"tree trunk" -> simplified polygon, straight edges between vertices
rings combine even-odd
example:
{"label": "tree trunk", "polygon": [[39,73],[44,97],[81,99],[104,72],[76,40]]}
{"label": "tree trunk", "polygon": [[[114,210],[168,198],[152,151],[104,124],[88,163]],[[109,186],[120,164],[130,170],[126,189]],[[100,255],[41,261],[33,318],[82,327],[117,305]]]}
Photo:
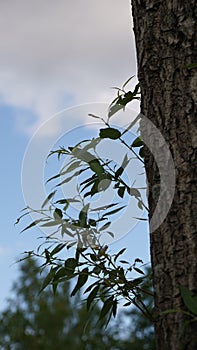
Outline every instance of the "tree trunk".
{"label": "tree trunk", "polygon": [[[173,309],[186,309],[182,300],[178,286],[185,286],[195,295],[197,295],[197,166],[196,158],[197,140],[197,68],[188,69],[187,65],[197,62],[197,0],[132,0],[132,8],[137,51],[138,71],[138,77],[141,88],[141,111],[160,131],[169,146],[174,162],[176,174],[176,187],[173,202],[166,218],[159,228],[150,233],[152,268],[153,266],[153,280],[155,292],[155,327],[158,350],[197,350],[197,322],[193,322],[184,328],[184,323],[189,317],[179,312],[175,313],[161,314],[164,310]],[[151,152],[146,149],[145,156],[145,165],[149,187],[149,198],[150,220],[156,207],[158,196],[155,196],[154,187],[159,177],[158,170]],[[146,125],[142,123],[142,137],[146,131]]]}

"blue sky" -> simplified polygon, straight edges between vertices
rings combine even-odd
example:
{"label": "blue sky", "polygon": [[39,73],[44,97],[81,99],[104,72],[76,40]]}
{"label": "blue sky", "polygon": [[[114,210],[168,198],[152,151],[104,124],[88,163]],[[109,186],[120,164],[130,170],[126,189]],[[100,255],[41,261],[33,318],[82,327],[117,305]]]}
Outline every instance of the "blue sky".
{"label": "blue sky", "polygon": [[[20,235],[20,228],[14,226],[15,219],[20,215],[20,211],[25,205],[21,183],[22,163],[30,141],[35,132],[39,129],[38,150],[46,143],[52,147],[62,135],[62,123],[55,117],[48,122],[52,115],[70,107],[92,103],[84,107],[75,107],[77,113],[65,113],[65,132],[71,131],[75,128],[90,123],[85,112],[95,113],[100,110],[97,103],[109,104],[115,95],[110,86],[120,86],[130,76],[136,74],[135,46],[133,40],[130,7],[130,1],[124,0],[102,0],[98,3],[91,0],[74,2],[60,1],[56,2],[43,0],[41,5],[39,1],[29,2],[18,0],[17,5],[9,0],[0,5],[0,71],[1,81],[0,85],[1,165],[1,214],[0,265],[0,309],[5,305],[5,298],[9,297],[9,293],[12,282],[17,275],[18,265],[14,264],[23,251],[34,249],[37,245],[38,230],[33,230]],[[142,257],[145,262],[149,260],[147,225],[143,222],[139,222],[137,226],[123,238],[112,245],[111,249],[116,251],[122,247],[128,247],[127,258]],[[95,131],[94,126],[87,125],[84,129]],[[129,116],[125,115],[124,125],[128,122]],[[69,137],[77,137],[77,131]],[[44,122],[46,127],[40,128]],[[82,129],[78,129],[80,137]]]}

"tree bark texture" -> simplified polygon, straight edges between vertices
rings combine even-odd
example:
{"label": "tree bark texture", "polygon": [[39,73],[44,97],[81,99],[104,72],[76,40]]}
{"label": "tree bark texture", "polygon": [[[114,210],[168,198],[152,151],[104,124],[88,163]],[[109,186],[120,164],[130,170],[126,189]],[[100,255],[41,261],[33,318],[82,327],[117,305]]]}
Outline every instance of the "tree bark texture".
{"label": "tree bark texture", "polygon": [[[160,131],[169,146],[174,161],[176,176],[176,186],[173,202],[166,218],[159,228],[150,234],[151,254],[153,273],[153,280],[155,292],[155,327],[158,350],[197,350],[197,322],[190,323],[185,329],[183,324],[189,317],[179,312],[166,314],[161,314],[164,310],[173,309],[186,309],[180,294],[179,285],[187,287],[193,294],[197,296],[197,159],[196,155],[197,145],[197,68],[188,69],[187,65],[197,62],[197,0],[132,0],[132,9],[137,52],[138,76],[141,88],[141,111]],[[160,176],[153,156],[147,148],[145,154],[145,165],[149,190],[148,199],[151,219],[157,203],[158,195],[155,195],[154,187],[158,182]],[[142,138],[145,131],[147,133],[146,126],[143,122],[141,126]]]}

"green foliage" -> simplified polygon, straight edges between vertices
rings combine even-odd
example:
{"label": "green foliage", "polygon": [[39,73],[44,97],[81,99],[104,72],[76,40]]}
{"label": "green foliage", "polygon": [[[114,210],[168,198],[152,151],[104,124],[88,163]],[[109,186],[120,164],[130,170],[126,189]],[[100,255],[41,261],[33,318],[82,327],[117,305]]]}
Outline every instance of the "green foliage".
{"label": "green foliage", "polygon": [[[132,308],[131,310],[126,307],[125,315],[127,318],[128,328],[135,330],[131,335],[130,346],[131,347],[127,349],[138,350],[156,350],[155,344],[155,340],[154,329],[152,322],[146,317],[142,317],[141,312],[138,308]],[[147,277],[142,284],[141,287],[144,290],[146,290],[146,294],[142,294],[142,300],[146,305],[152,315],[154,306],[153,303],[153,299],[151,295],[153,290],[151,269],[147,267],[145,271]]]}
{"label": "green foliage", "polygon": [[185,67],[188,69],[192,69],[197,68],[197,62],[190,64]]}
{"label": "green foliage", "polygon": [[99,134],[100,138],[107,138],[115,140],[120,138],[121,134],[122,133],[118,130],[111,127],[103,129],[100,129],[100,133]]}
{"label": "green foliage", "polygon": [[[20,275],[13,285],[14,296],[8,300],[8,305],[0,315],[0,348],[3,350],[62,350],[66,348],[76,350],[123,350],[130,349],[130,341],[132,344],[132,349],[141,350],[146,349],[151,350],[155,349],[146,345],[151,344],[152,334],[149,329],[150,325],[146,327],[147,334],[150,334],[150,339],[140,343],[141,348],[138,347],[138,340],[137,331],[142,320],[140,314],[137,316],[132,308],[129,318],[135,318],[136,323],[132,325],[132,330],[127,326],[128,322],[125,322],[126,315],[122,312],[118,315],[117,321],[112,324],[108,329],[104,329],[98,320],[99,310],[99,306],[94,305],[94,309],[88,315],[81,293],[70,298],[70,283],[66,283],[59,285],[54,296],[50,288],[46,288],[42,293],[38,293],[41,287],[43,277],[40,273],[40,269],[35,259],[30,258],[25,260],[20,266]],[[103,317],[107,318],[107,310],[111,310],[112,303],[109,300],[102,309]],[[92,290],[88,297],[89,303],[93,300],[98,291],[99,286],[95,286]],[[67,259],[67,266],[73,268],[74,261]],[[112,312],[116,313],[116,308],[114,305]]]}
{"label": "green foliage", "polygon": [[[186,288],[182,286],[180,286],[181,295],[183,299],[184,303],[190,312],[194,314],[195,315],[197,315],[197,296],[192,296],[192,293]],[[197,321],[197,318],[196,319]]]}
{"label": "green foliage", "polygon": [[186,328],[192,323],[197,322],[197,295],[192,295],[191,291],[187,288],[183,286],[179,286],[179,288],[183,302],[185,306],[185,308],[170,309],[168,310],[163,311],[162,314],[165,315],[172,313],[180,313],[186,315],[187,317],[186,321],[184,323],[180,334],[179,337],[183,336]]}
{"label": "green foliage", "polygon": [[[90,310],[95,302],[100,301],[101,305],[100,320],[108,316],[106,323],[112,317],[116,317],[117,307],[123,302],[135,305],[147,318],[152,319],[151,313],[141,298],[145,291],[140,288],[146,278],[142,265],[144,263],[138,258],[133,261],[120,260],[119,258],[126,249],[122,249],[114,255],[110,254],[109,247],[100,243],[100,238],[104,232],[113,237],[114,233],[110,229],[112,218],[125,208],[125,203],[113,203],[96,208],[92,207],[91,197],[112,187],[121,201],[127,197],[133,196],[140,209],[147,208],[143,202],[140,190],[126,182],[125,169],[132,160],[131,155],[143,163],[142,154],[143,143],[139,136],[134,142],[128,141],[130,128],[138,121],[138,116],[124,131],[116,129],[110,124],[112,116],[120,109],[125,107],[128,103],[139,98],[139,84],[137,84],[133,91],[124,91],[128,81],[118,91],[117,96],[110,106],[106,120],[98,116],[90,115],[101,120],[105,127],[100,129],[98,137],[81,141],[67,149],[63,147],[51,152],[49,156],[55,155],[59,157],[66,157],[67,161],[59,173],[51,177],[47,182],[58,181],[55,190],[49,194],[39,210],[26,208],[26,213],[38,213],[40,217],[22,230],[24,231],[38,225],[52,230],[44,242],[44,248],[41,252],[42,244],[37,253],[30,253],[45,259],[42,268],[50,268],[43,282],[42,291],[50,284],[55,292],[59,284],[77,278],[77,281],[70,295],[75,296],[77,292],[86,287],[88,309]],[[105,139],[109,139],[113,142],[119,142],[125,146],[128,151],[122,159],[121,165],[118,170],[112,159],[103,159],[98,155],[97,148]],[[72,198],[57,198],[59,186],[70,182],[77,177],[76,195]],[[75,247],[74,257],[70,258],[65,257],[67,252],[71,247]],[[78,214],[73,214],[72,203],[77,203],[80,207]],[[94,282],[87,288],[93,278]],[[16,221],[19,222],[24,214]],[[136,273],[141,276],[136,278]]]}

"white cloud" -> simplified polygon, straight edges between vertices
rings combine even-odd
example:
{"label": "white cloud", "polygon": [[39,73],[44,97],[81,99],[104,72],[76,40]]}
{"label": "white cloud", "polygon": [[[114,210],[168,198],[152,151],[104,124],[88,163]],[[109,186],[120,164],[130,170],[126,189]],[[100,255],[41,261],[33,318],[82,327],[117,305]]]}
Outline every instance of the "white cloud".
{"label": "white cloud", "polygon": [[19,0],[15,2],[8,0],[0,3],[0,74],[1,78],[0,97],[2,102],[21,108],[31,109],[37,117],[32,126],[23,124],[25,131],[31,132],[42,122],[54,113],[72,103],[83,103],[91,101],[98,101],[109,102],[113,94],[109,87],[115,85],[121,85],[130,75],[135,74],[136,69],[134,44],[133,40],[130,5],[130,1],[126,0],[85,0],[72,1],[60,0],[55,2],[51,0],[33,1]]}

